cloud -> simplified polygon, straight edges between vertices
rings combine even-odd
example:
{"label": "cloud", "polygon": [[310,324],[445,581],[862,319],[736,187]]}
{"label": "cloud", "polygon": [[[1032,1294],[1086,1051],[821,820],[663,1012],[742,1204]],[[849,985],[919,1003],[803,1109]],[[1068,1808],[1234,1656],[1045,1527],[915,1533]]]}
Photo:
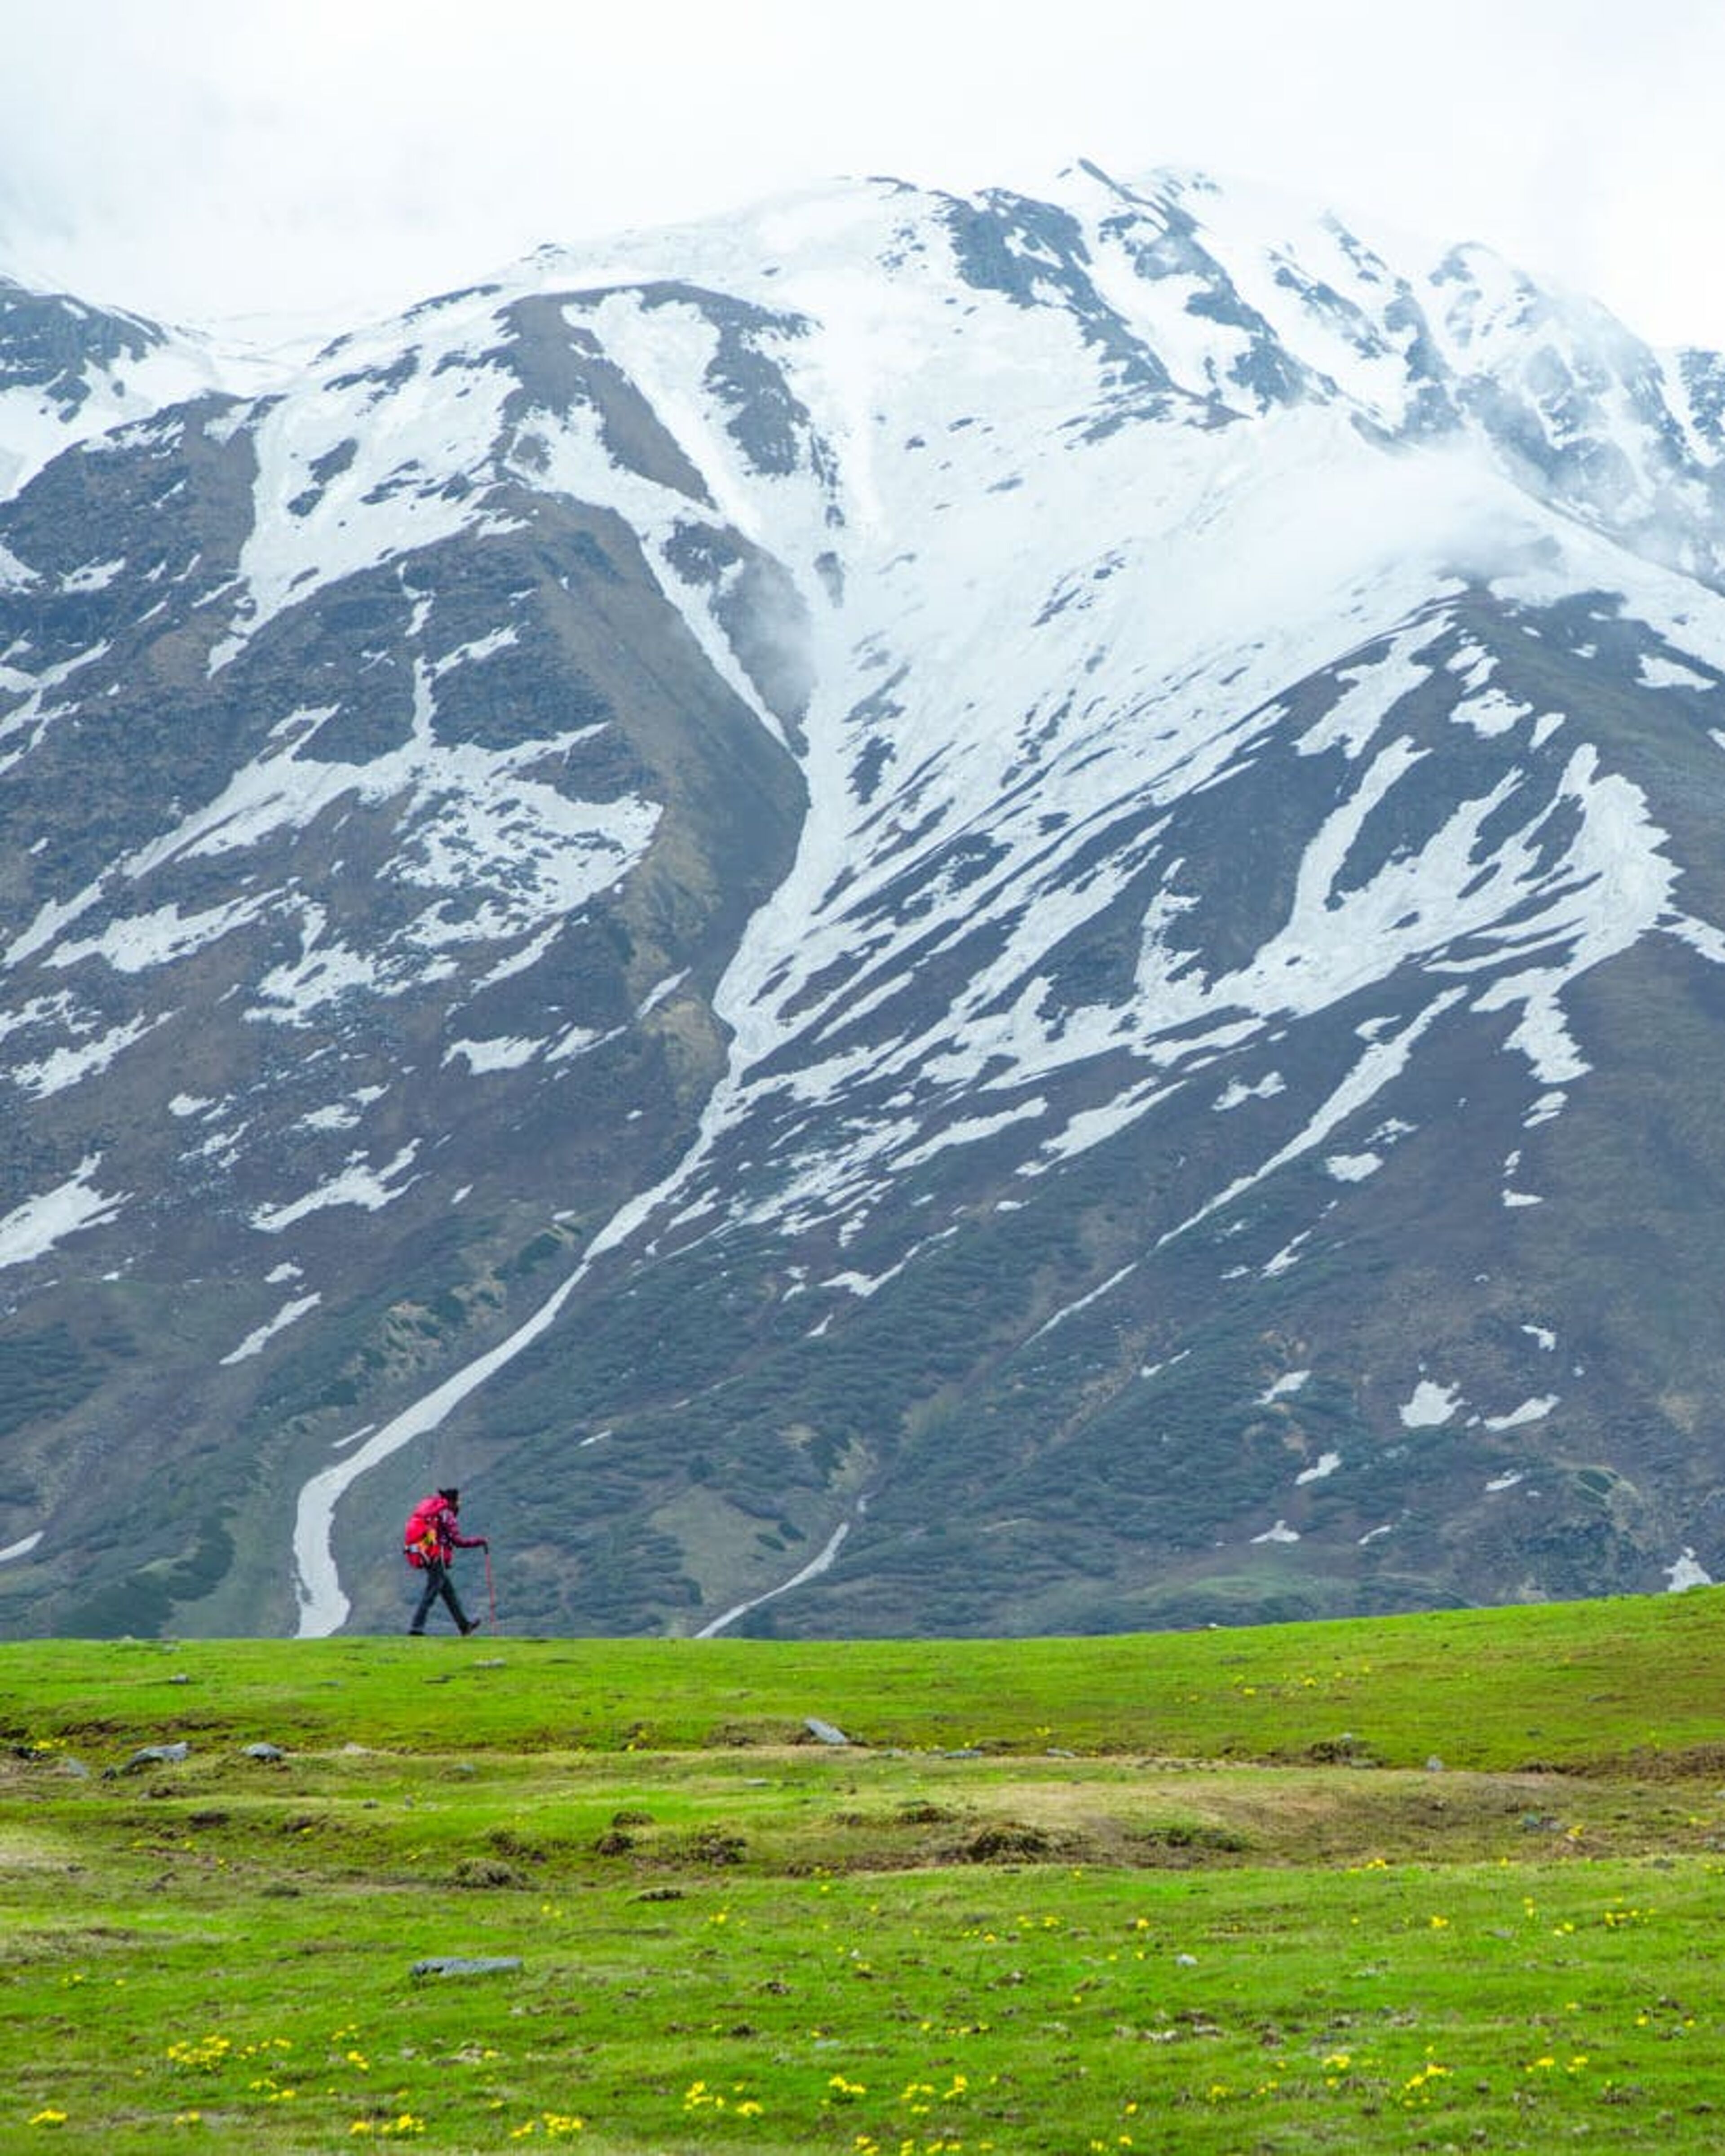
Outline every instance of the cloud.
{"label": "cloud", "polygon": [[1068,0],[1056,15],[1004,0],[875,0],[866,8],[789,0],[676,0],[598,13],[557,0],[255,0],[145,8],[134,0],[6,0],[7,60],[0,90],[0,266],[153,311],[205,316],[264,306],[388,306],[487,272],[538,244],[706,215],[818,178],[877,171],[942,186],[1032,185],[1078,155],[1128,176],[1172,162],[1265,179],[1445,239],[1476,238],[1608,300],[1638,328],[1725,343],[1725,275],[1702,220],[1725,194],[1725,141],[1706,106],[1725,69],[1725,15],[1708,0],[1645,0],[1632,13],[1604,0],[1454,0],[1440,18],[1354,0],[1236,0],[1225,10],[1125,0]]}

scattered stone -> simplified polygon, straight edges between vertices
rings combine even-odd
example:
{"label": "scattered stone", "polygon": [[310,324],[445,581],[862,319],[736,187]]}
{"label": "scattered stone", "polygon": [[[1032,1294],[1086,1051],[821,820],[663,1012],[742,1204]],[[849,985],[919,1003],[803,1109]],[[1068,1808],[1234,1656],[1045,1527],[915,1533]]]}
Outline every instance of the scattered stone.
{"label": "scattered stone", "polygon": [[850,1738],[840,1730],[832,1724],[815,1717],[807,1717],[804,1722],[805,1728],[819,1743],[835,1746],[847,1746],[850,1742]]}
{"label": "scattered stone", "polygon": [[136,1773],[150,1764],[177,1763],[186,1759],[191,1748],[187,1742],[178,1742],[141,1747],[121,1766],[104,1770],[105,1777]]}
{"label": "scattered stone", "polygon": [[1445,1771],[1444,1763],[1440,1757],[1434,1754],[1428,1757],[1425,1764],[1425,1768],[1428,1773],[1438,1774]]}
{"label": "scattered stone", "polygon": [[1198,1966],[1196,1957],[1186,1953],[1182,1953],[1173,1957],[1176,1967],[1192,1968]]}
{"label": "scattered stone", "polygon": [[267,1742],[259,1742],[244,1747],[244,1756],[254,1760],[264,1762],[277,1762],[285,1758],[286,1754],[283,1748]]}
{"label": "scattered stone", "polygon": [[411,1974],[415,1979],[477,1976],[511,1972],[522,1968],[521,1957],[431,1957],[413,1964]]}

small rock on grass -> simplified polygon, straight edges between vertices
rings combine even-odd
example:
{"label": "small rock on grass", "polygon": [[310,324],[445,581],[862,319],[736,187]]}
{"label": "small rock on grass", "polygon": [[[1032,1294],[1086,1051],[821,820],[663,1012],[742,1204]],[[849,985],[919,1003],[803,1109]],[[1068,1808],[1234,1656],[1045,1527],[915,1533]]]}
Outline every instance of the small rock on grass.
{"label": "small rock on grass", "polygon": [[121,1767],[105,1768],[105,1777],[136,1773],[151,1764],[180,1763],[186,1759],[191,1748],[188,1742],[177,1742],[140,1747]]}
{"label": "small rock on grass", "polygon": [[415,1979],[460,1977],[506,1973],[520,1969],[522,1966],[521,1957],[498,1957],[480,1958],[449,1956],[424,1958],[413,1964],[411,1973]]}

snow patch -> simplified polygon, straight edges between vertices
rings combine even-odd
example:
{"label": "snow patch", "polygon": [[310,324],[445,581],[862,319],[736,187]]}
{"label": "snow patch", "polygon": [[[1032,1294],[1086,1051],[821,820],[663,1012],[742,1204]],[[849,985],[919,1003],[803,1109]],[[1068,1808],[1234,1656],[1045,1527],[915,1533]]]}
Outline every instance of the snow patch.
{"label": "snow patch", "polygon": [[473,1073],[478,1074],[521,1068],[537,1055],[545,1044],[535,1040],[502,1037],[486,1040],[458,1039],[450,1044],[442,1060],[445,1065],[458,1057],[465,1058]]}
{"label": "snow patch", "polygon": [[320,1303],[322,1296],[316,1292],[285,1303],[272,1319],[250,1333],[236,1348],[220,1358],[221,1367],[232,1366],[258,1354],[270,1338]]}
{"label": "snow patch", "polygon": [[1461,1396],[1456,1389],[1440,1385],[1430,1379],[1422,1379],[1416,1386],[1412,1397],[1399,1409],[1399,1418],[1404,1428],[1437,1428],[1450,1421],[1461,1403]]}
{"label": "snow patch", "polygon": [[316,1211],[351,1204],[370,1211],[379,1210],[403,1195],[408,1185],[390,1188],[391,1180],[406,1173],[419,1148],[417,1138],[401,1149],[392,1162],[382,1170],[374,1170],[358,1155],[354,1155],[341,1175],[298,1199],[282,1205],[258,1209],[249,1216],[250,1224],[263,1233],[277,1234]]}
{"label": "snow patch", "polygon": [[1256,1084],[1248,1085],[1238,1080],[1231,1083],[1213,1104],[1215,1112],[1226,1112],[1240,1106],[1248,1101],[1271,1098],[1286,1090],[1286,1081],[1279,1072],[1271,1072]]}
{"label": "snow patch", "polygon": [[75,1176],[51,1190],[32,1198],[0,1219],[0,1268],[34,1261],[69,1235],[112,1221],[126,1202],[125,1196],[108,1195],[95,1188],[90,1179],[100,1164],[100,1154],[85,1157]]}
{"label": "snow patch", "polygon": [[1523,1426],[1530,1423],[1544,1419],[1558,1404],[1559,1395],[1548,1395],[1527,1399],[1506,1414],[1485,1418],[1483,1426],[1490,1431],[1499,1432]]}
{"label": "snow patch", "polygon": [[42,1099],[74,1086],[107,1069],[122,1052],[166,1020],[166,1014],[152,1020],[141,1014],[94,1040],[57,1049],[36,1061],[15,1065],[10,1074],[15,1086],[34,1099]]}
{"label": "snow patch", "polygon": [[819,1553],[806,1565],[778,1586],[732,1607],[696,1632],[696,1638],[711,1638],[721,1633],[750,1611],[789,1592],[830,1569],[848,1536],[852,1522],[841,1522]]}
{"label": "snow patch", "polygon": [[264,897],[235,901],[190,916],[182,916],[177,902],[170,902],[146,915],[112,920],[100,937],[61,945],[49,953],[46,963],[63,968],[88,959],[100,959],[121,973],[139,973],[187,956],[262,916],[269,901]]}
{"label": "snow patch", "polygon": [[1495,690],[1463,699],[1452,715],[1456,721],[1464,721],[1477,733],[1488,738],[1510,732],[1523,719],[1532,716],[1532,706],[1519,703],[1500,690]]}
{"label": "snow patch", "polygon": [[1654,689],[1678,688],[1712,690],[1721,686],[1718,681],[1678,662],[1657,654],[1644,653],[1640,657],[1639,680],[1641,686]]}
{"label": "snow patch", "polygon": [[686,968],[663,978],[648,992],[636,1012],[637,1019],[644,1019],[675,993],[687,978]]}

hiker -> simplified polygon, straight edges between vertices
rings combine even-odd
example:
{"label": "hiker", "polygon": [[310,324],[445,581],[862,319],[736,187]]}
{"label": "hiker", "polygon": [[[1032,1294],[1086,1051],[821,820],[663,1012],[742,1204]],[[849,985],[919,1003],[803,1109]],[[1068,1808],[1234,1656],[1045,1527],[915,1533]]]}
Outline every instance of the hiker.
{"label": "hiker", "polygon": [[421,1636],[433,1603],[440,1594],[463,1636],[477,1629],[480,1620],[467,1618],[454,1589],[449,1569],[455,1548],[490,1548],[485,1537],[465,1537],[459,1527],[459,1491],[457,1487],[442,1487],[415,1506],[404,1530],[404,1553],[410,1565],[424,1572],[425,1584],[408,1630],[409,1636]]}

